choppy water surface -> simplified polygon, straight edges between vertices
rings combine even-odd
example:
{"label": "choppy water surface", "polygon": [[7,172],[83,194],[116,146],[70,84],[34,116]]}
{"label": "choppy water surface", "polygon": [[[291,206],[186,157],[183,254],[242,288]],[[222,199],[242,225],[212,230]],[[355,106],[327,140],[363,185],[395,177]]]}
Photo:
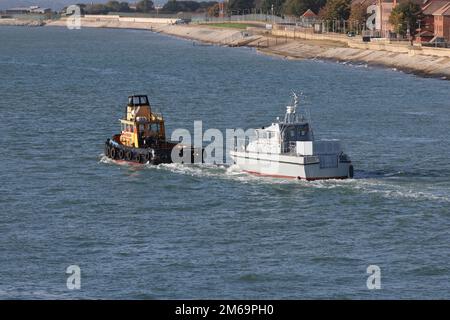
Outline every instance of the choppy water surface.
{"label": "choppy water surface", "polygon": [[[450,124],[450,82],[421,78],[390,70],[317,61],[291,61],[263,56],[250,49],[193,46],[191,42],[141,31],[86,29],[71,31],[61,28],[17,28],[1,27],[0,32],[1,183],[0,191],[0,298],[402,298],[449,298],[450,154],[448,143]],[[112,164],[102,157],[103,141],[118,130],[127,94],[148,92],[154,105],[164,112],[169,132],[178,127],[191,128],[194,120],[203,120],[204,128],[254,127],[267,124],[284,111],[291,89],[304,91],[306,104],[310,107],[316,136],[343,140],[356,168],[356,179],[345,181],[305,182],[259,178],[242,174],[232,166],[196,165],[192,166],[168,165],[141,168]],[[80,265],[82,274],[82,288],[78,292],[66,289],[66,267],[73,264]],[[366,267],[372,263],[381,267],[382,290],[371,291],[366,288]]]}

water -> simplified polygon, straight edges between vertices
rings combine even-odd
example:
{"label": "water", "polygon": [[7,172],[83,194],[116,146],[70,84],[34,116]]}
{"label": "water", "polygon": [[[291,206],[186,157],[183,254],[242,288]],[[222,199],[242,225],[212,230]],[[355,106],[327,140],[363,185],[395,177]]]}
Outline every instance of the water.
{"label": "water", "polygon": [[[1,183],[0,193],[0,298],[138,298],[450,298],[449,271],[450,153],[448,145],[450,116],[450,82],[421,78],[392,70],[316,61],[290,61],[261,55],[249,48],[195,47],[191,42],[142,31],[91,29],[72,31],[61,28],[25,28],[1,27],[0,32]],[[104,140],[118,131],[126,96],[133,93],[148,93],[153,103],[165,113],[169,133],[176,128],[192,128],[193,120],[203,120],[204,128],[245,128],[266,125],[283,112],[292,88],[303,91],[306,105],[310,107],[316,136],[343,140],[356,168],[356,179],[345,181],[305,182],[253,177],[239,172],[232,166],[190,165],[164,165],[140,168],[109,163],[102,155]],[[67,290],[65,269],[72,264],[81,266],[81,290]],[[382,290],[368,290],[366,269],[371,263],[381,267]]]}

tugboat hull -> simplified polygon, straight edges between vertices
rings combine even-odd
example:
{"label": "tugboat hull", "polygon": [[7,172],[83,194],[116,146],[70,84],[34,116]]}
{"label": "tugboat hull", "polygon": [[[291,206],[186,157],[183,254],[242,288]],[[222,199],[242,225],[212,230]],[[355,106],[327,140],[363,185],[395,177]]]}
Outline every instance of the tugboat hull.
{"label": "tugboat hull", "polygon": [[113,160],[123,161],[131,163],[140,164],[150,164],[157,165],[163,163],[172,163],[171,156],[172,149],[176,145],[171,143],[167,143],[163,146],[159,146],[144,148],[134,148],[122,145],[111,139],[106,139],[104,151],[105,156]]}
{"label": "tugboat hull", "polygon": [[[134,164],[149,164],[156,165],[164,163],[173,163],[172,154],[173,149],[177,148],[179,156],[180,152],[190,154],[190,163],[203,162],[203,149],[197,149],[190,146],[185,146],[172,142],[166,142],[146,148],[136,148],[125,146],[112,139],[107,139],[104,148],[104,153],[106,157],[115,161],[126,162]],[[182,160],[180,163],[184,163]]]}

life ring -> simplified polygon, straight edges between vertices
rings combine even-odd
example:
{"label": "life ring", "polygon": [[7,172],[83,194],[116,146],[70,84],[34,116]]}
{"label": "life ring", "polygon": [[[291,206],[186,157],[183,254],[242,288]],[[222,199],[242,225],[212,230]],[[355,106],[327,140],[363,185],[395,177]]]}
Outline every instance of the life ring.
{"label": "life ring", "polygon": [[348,176],[349,178],[353,178],[354,174],[354,169],[353,165],[350,165],[349,168]]}
{"label": "life ring", "polygon": [[113,146],[110,150],[109,154],[110,158],[115,159],[117,151],[116,150]]}
{"label": "life ring", "polygon": [[118,154],[118,158],[121,160],[125,159],[124,158],[124,150],[120,149],[119,148]]}
{"label": "life ring", "polygon": [[133,155],[131,151],[127,151],[125,154],[125,158],[128,162],[129,161],[132,159]]}

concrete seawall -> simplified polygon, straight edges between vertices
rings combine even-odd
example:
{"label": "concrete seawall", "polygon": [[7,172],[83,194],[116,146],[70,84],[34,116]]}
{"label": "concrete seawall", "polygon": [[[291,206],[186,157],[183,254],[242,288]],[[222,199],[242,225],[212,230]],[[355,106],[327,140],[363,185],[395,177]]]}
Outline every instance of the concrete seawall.
{"label": "concrete seawall", "polygon": [[424,76],[439,77],[450,79],[450,58],[418,54],[412,55],[408,53],[396,53],[378,50],[361,49],[335,46],[317,43],[312,44],[307,41],[295,41],[268,49],[261,49],[269,54],[276,54],[290,58],[311,59],[322,59],[338,61],[366,63],[369,65],[377,65],[390,67]]}
{"label": "concrete seawall", "polygon": [[0,26],[28,26],[32,27],[37,26],[41,26],[45,25],[45,23],[41,21],[31,20],[25,20],[10,18],[3,18],[1,19],[0,20]]}
{"label": "concrete seawall", "polygon": [[[342,61],[362,62],[371,65],[381,65],[425,76],[440,77],[450,79],[450,49],[437,48],[387,43],[380,41],[376,41],[367,43],[341,35],[317,34],[291,30],[273,30],[272,34],[279,37],[283,37],[296,40],[286,45],[280,45],[275,48],[271,48],[270,53],[293,58],[315,58]],[[334,42],[334,45],[329,45],[330,42]]]}
{"label": "concrete seawall", "polygon": [[[324,34],[315,34],[289,31],[285,30],[272,30],[272,35],[268,34],[262,28],[260,33],[250,27],[248,31],[230,28],[220,28],[203,25],[176,25],[166,19],[142,18],[124,18],[116,16],[88,16],[82,19],[82,27],[113,28],[142,29],[197,41],[221,45],[236,46],[245,46],[256,47],[265,54],[282,56],[287,58],[300,59],[320,59],[338,61],[359,62],[393,68],[425,76],[436,77],[450,79],[450,49],[405,46],[382,43],[365,43],[351,39],[343,35],[336,36]],[[66,26],[66,20],[61,20],[49,22],[48,26]]]}
{"label": "concrete seawall", "polygon": [[[181,38],[215,44],[234,46],[241,46],[261,38],[261,36],[245,36],[242,30],[230,28],[216,28],[204,26],[192,25],[175,25],[173,19],[145,18],[124,18],[116,16],[107,16],[107,18],[100,16],[89,16],[81,18],[81,28],[112,28],[135,29],[141,29],[176,36]],[[46,26],[54,26],[67,27],[67,19],[60,19],[60,20],[49,22]]]}

